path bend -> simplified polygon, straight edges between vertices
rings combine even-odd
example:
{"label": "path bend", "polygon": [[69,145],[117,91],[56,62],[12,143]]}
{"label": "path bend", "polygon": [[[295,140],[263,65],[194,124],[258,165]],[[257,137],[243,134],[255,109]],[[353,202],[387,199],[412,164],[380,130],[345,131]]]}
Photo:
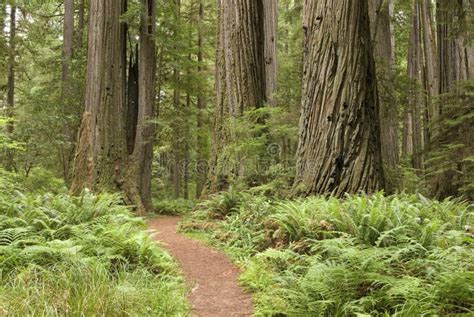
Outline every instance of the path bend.
{"label": "path bend", "polygon": [[158,217],[150,221],[150,228],[157,231],[155,237],[162,245],[177,261],[180,265],[190,289],[188,296],[192,309],[192,316],[206,317],[251,316],[253,311],[251,298],[238,283],[239,269],[221,252],[213,249],[201,242],[177,233],[177,227],[181,217]]}

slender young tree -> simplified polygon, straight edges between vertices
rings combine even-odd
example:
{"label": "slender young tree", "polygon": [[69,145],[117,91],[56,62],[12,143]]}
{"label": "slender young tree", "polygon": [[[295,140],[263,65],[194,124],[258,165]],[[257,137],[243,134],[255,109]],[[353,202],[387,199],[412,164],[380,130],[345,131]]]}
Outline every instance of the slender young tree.
{"label": "slender young tree", "polygon": [[[16,1],[12,1],[10,5],[9,24],[8,56],[7,69],[7,88],[6,111],[6,116],[8,120],[6,126],[6,134],[11,137],[14,130],[14,121],[15,99],[15,84],[16,64],[15,60],[16,56],[16,33],[17,11]],[[14,167],[14,154],[12,150],[7,150],[6,157],[5,166],[7,170],[12,170]]]}
{"label": "slender young tree", "polygon": [[[71,86],[71,75],[70,75],[74,49],[74,0],[65,0],[64,7],[63,38],[63,49],[62,72],[62,86],[63,84],[62,94],[64,113],[69,120],[74,111],[71,101],[73,90]],[[76,136],[76,130],[67,122],[64,126],[64,135],[67,142],[67,145],[63,147],[61,151],[62,153],[61,157],[63,169],[63,178],[68,181],[69,175],[70,163],[73,157],[74,151],[74,144]]]}
{"label": "slender young tree", "polygon": [[383,178],[380,143],[379,116],[376,94],[376,86],[375,69],[370,34],[368,6],[366,1],[341,1],[325,0],[318,1],[306,0],[304,6],[304,62],[302,104],[294,193],[303,195],[330,193],[341,197],[344,193],[373,192],[383,187]]}
{"label": "slender young tree", "polygon": [[7,116],[9,120],[6,126],[6,130],[7,134],[12,134],[14,129],[14,125],[13,121],[15,102],[15,73],[16,67],[15,63],[16,49],[16,24],[17,8],[14,0],[10,6],[9,38],[8,59],[7,89]]}
{"label": "slender young tree", "polygon": [[63,54],[62,75],[62,79],[65,84],[69,81],[70,73],[70,68],[73,56],[74,34],[74,0],[65,0],[64,6],[65,8],[64,12],[63,35]]}
{"label": "slender young tree", "polygon": [[[175,143],[173,147],[173,156],[174,160],[172,168],[172,178],[174,193],[174,198],[179,198],[181,191],[181,165],[182,148],[181,143],[177,137]],[[177,57],[175,57],[172,75],[175,86],[173,90],[173,107],[176,113],[181,113],[181,93],[177,83],[180,81],[180,71],[177,66],[179,62]],[[175,0],[175,9],[174,16],[176,25],[174,32],[176,39],[178,35],[178,26],[181,19],[181,0]],[[177,135],[181,136],[182,132],[178,123],[179,122],[174,122],[174,129]]]}
{"label": "slender young tree", "polygon": [[125,113],[125,69],[126,65],[125,24],[120,22],[120,16],[125,12],[126,0],[90,0],[87,70],[85,100],[85,110],[83,114],[75,157],[71,193],[77,193],[86,188],[97,191],[114,191],[121,190],[124,181],[123,177],[127,159],[126,152],[124,113]]}
{"label": "slender young tree", "polygon": [[[196,143],[197,145],[197,160],[196,171],[197,175],[196,180],[196,198],[200,197],[205,182],[206,174],[206,155],[205,151],[206,145],[204,117],[204,112],[206,104],[204,92],[200,88],[197,95],[197,117],[196,115],[197,123]],[[203,61],[204,63],[204,47],[203,22],[205,17],[204,12],[204,0],[200,0],[199,3],[198,38],[198,43],[197,60],[198,64],[197,69],[199,76],[203,76],[204,70]]]}

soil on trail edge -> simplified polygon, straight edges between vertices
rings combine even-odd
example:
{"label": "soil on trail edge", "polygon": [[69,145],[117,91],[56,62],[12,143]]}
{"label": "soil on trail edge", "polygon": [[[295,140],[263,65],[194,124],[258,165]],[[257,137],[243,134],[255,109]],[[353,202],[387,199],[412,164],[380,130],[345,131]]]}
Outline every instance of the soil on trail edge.
{"label": "soil on trail edge", "polygon": [[238,277],[240,272],[223,253],[212,249],[201,242],[186,237],[176,232],[180,217],[159,217],[150,221],[150,228],[157,231],[155,238],[161,242],[163,246],[178,262],[190,287],[190,291],[188,296],[192,307],[192,316],[210,316],[214,317],[223,316],[251,316],[253,311],[252,306],[252,300],[250,295],[245,293],[243,289],[238,285]]}

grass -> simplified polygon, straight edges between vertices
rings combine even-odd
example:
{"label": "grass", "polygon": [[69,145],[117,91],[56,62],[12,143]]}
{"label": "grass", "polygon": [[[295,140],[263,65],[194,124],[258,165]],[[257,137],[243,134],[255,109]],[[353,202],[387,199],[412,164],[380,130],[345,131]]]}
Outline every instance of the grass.
{"label": "grass", "polygon": [[472,316],[474,312],[474,299],[473,206],[457,200],[433,201],[419,195],[415,196],[403,195],[386,197],[381,194],[370,196],[348,196],[344,199],[317,197],[293,200],[274,200],[259,196],[235,192],[221,194],[208,201],[201,203],[182,225],[182,230],[189,232],[199,232],[228,253],[245,268],[241,282],[255,293],[256,315],[322,316]]}
{"label": "grass", "polygon": [[86,193],[79,197],[73,197],[63,194],[25,194],[21,186],[6,177],[0,179],[0,315],[12,316],[184,316],[189,314],[184,283],[172,258],[157,245],[147,231],[145,221],[131,214],[127,207],[120,204],[120,196],[103,194],[98,196]]}

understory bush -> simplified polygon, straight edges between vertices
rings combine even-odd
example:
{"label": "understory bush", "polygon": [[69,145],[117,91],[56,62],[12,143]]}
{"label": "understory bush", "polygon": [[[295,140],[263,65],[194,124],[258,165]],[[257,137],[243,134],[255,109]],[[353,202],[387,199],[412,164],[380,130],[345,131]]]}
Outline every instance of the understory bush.
{"label": "understory bush", "polygon": [[172,200],[166,199],[153,199],[153,212],[162,215],[183,215],[190,212],[194,207],[194,201],[187,199],[176,199]]}
{"label": "understory bush", "polygon": [[240,196],[240,200],[225,217],[214,217],[216,207],[230,193],[223,193],[197,206],[197,210],[182,224],[182,231],[202,231],[210,242],[222,248],[246,269],[242,277],[243,284],[255,293],[256,315],[323,316],[440,316],[460,315],[471,316],[474,312],[474,299],[473,206],[461,201],[452,200],[436,201],[427,199],[421,195],[399,195],[386,197],[381,194],[370,196],[348,196],[343,199],[319,197],[291,200],[274,200],[246,193],[232,194]]}
{"label": "understory bush", "polygon": [[78,197],[48,194],[25,194],[20,186],[3,173],[0,182],[0,315],[15,316],[168,316],[183,315],[187,313],[184,284],[171,257],[157,246],[148,233],[143,219],[133,216],[127,207],[119,204],[121,200],[117,195],[104,194],[97,196],[86,192]]}

